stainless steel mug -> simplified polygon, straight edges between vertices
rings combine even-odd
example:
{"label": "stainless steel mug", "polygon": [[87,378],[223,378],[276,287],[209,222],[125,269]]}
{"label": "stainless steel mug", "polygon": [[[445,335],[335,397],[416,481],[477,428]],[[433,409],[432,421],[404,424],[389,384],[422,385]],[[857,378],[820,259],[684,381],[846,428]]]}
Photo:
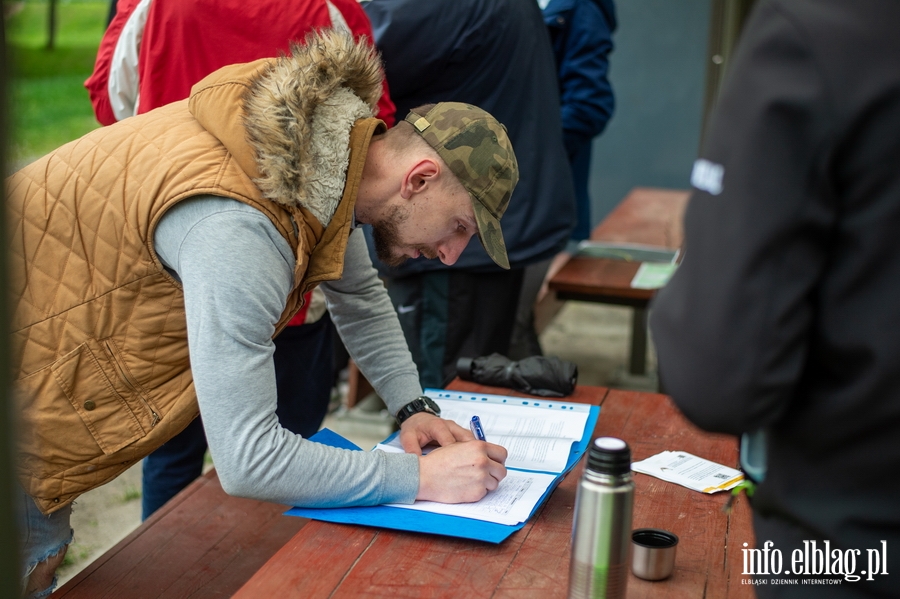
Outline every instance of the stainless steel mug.
{"label": "stainless steel mug", "polygon": [[651,528],[635,529],[632,534],[633,547],[632,570],[637,577],[652,581],[663,580],[672,574],[674,567],[676,550],[679,538],[675,534],[665,530]]}

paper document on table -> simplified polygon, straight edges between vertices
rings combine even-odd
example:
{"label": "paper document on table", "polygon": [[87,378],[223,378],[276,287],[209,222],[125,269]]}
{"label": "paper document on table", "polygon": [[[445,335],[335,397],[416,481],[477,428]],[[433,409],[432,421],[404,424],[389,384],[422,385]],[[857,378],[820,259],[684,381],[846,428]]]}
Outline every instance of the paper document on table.
{"label": "paper document on table", "polygon": [[[573,440],[564,438],[550,438],[492,435],[486,433],[486,441],[502,446],[507,449],[508,455],[506,466],[510,468],[557,473],[562,471],[566,464],[570,454]],[[394,436],[389,441],[377,444],[375,448],[386,451],[404,452],[398,436]],[[423,448],[423,455],[427,455],[434,447]]]}
{"label": "paper document on table", "polygon": [[[487,441],[507,448],[507,476],[494,491],[488,493],[481,501],[461,504],[444,504],[435,502],[417,501],[412,504],[389,504],[394,507],[469,518],[501,524],[513,525],[527,520],[549,488],[567,468],[571,460],[574,445],[583,441],[591,412],[590,405],[489,395],[477,395],[428,389],[425,393],[439,405],[442,418],[449,419],[466,428],[474,415],[479,417]],[[385,452],[403,452],[397,432],[374,448]],[[435,448],[424,448],[423,453],[427,453]]]}
{"label": "paper document on table", "polygon": [[[504,396],[471,396],[443,391],[429,390],[425,393],[441,407],[441,418],[452,420],[464,428],[468,428],[472,416],[479,415],[487,441],[502,446],[508,450],[507,468],[558,473],[564,470],[571,454],[572,444],[582,439],[590,412],[590,406],[555,401],[518,399]],[[397,434],[375,447],[379,449],[403,451]]]}
{"label": "paper document on table", "polygon": [[448,504],[426,501],[417,501],[412,504],[386,504],[394,507],[468,518],[508,525],[514,525],[527,520],[536,505],[557,477],[552,474],[536,473],[508,470],[508,474],[500,483],[497,489],[490,492],[479,501],[471,503]]}
{"label": "paper document on table", "polygon": [[631,282],[631,287],[638,289],[658,289],[664,287],[676,270],[678,265],[674,263],[665,264],[645,262],[641,264]]}
{"label": "paper document on table", "polygon": [[[521,528],[547,498],[566,472],[573,468],[587,450],[600,410],[598,406],[547,400],[427,389],[426,394],[438,403],[444,416],[454,414],[454,420],[466,428],[472,415],[478,415],[482,422],[487,442],[504,443],[517,464],[536,467],[534,471],[516,469],[507,461],[508,473],[497,489],[477,503],[453,505],[421,501],[410,505],[389,505],[337,508],[292,508],[287,514],[329,522],[384,527],[392,529],[444,535],[500,543]],[[351,450],[361,450],[349,441],[324,428],[309,440]],[[401,451],[399,444],[393,445],[390,438],[381,444],[384,451]],[[558,459],[563,447],[568,449],[567,457],[559,467]]]}
{"label": "paper document on table", "polygon": [[632,463],[632,470],[684,486],[691,489],[705,493],[712,493],[731,489],[743,481],[744,475],[738,470],[680,451],[665,451],[640,462]]}
{"label": "paper document on table", "polygon": [[577,255],[580,256],[613,259],[631,262],[641,262],[672,263],[676,261],[679,255],[679,250],[664,247],[624,242],[614,242],[589,240],[579,242]]}

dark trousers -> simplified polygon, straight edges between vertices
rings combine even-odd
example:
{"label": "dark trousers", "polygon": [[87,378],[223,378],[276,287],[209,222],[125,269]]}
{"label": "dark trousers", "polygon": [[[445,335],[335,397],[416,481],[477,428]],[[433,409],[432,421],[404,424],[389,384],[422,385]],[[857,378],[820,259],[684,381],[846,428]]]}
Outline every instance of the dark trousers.
{"label": "dark trousers", "polygon": [[392,278],[387,281],[387,289],[396,310],[414,360],[419,370],[421,383],[424,388],[444,388],[456,375],[456,362],[461,357],[477,357],[494,353],[507,354],[516,318],[516,311],[525,269],[520,268],[501,272],[479,273],[451,270],[424,273],[400,278]]}
{"label": "dark trousers", "polygon": [[[327,312],[319,321],[310,324],[286,327],[275,340],[276,349],[274,355],[278,400],[276,412],[282,427],[308,438],[318,431],[327,413],[334,380],[333,326]],[[142,478],[142,520],[148,517],[201,474],[207,445],[201,418],[197,417],[187,428],[144,459]]]}

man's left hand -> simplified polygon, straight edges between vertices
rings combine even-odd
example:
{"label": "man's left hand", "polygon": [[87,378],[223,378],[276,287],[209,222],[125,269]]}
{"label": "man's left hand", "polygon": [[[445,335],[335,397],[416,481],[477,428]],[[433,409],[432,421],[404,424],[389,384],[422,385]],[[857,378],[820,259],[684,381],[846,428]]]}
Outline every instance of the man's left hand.
{"label": "man's left hand", "polygon": [[422,455],[422,448],[432,443],[436,443],[443,447],[457,442],[474,440],[474,436],[470,430],[465,429],[454,422],[423,412],[421,412],[410,417],[401,425],[400,442],[407,453]]}

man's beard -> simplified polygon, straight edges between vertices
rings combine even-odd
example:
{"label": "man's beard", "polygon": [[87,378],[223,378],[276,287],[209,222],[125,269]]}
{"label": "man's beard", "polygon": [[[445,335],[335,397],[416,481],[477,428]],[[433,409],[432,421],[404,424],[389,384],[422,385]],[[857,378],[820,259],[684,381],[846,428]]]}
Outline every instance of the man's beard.
{"label": "man's beard", "polygon": [[[386,265],[392,267],[399,267],[410,257],[393,251],[401,246],[399,225],[409,219],[409,211],[394,205],[387,217],[372,225],[372,235],[377,258]],[[436,252],[426,246],[412,246],[426,258],[437,258]]]}
{"label": "man's beard", "polygon": [[399,234],[399,224],[408,219],[409,213],[398,206],[394,206],[387,217],[372,225],[372,233],[376,254],[380,261],[389,266],[394,267],[400,266],[409,256],[395,254],[393,250],[400,245]]}

